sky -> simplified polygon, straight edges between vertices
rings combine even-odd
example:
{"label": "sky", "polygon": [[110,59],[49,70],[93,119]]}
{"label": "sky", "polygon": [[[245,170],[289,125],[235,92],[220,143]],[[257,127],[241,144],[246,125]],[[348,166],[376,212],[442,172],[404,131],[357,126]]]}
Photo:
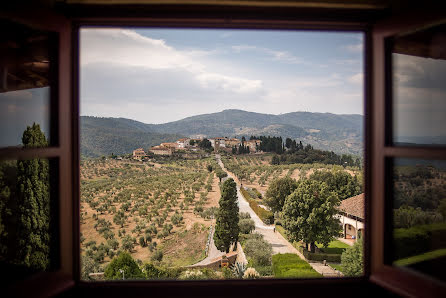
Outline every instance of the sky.
{"label": "sky", "polygon": [[399,54],[392,54],[394,71],[393,76],[393,105],[394,117],[393,126],[394,142],[405,142],[435,144],[446,144],[446,60],[426,58]]}
{"label": "sky", "polygon": [[80,75],[81,115],[128,118],[147,123],[164,123],[199,114],[218,112],[227,109],[240,109],[253,112],[277,114],[299,111],[324,112],[339,114],[363,114],[363,33],[299,31],[207,30],[177,29],[137,29],[83,28],[81,32],[80,51],[81,70]]}
{"label": "sky", "polygon": [[0,93],[0,147],[16,146],[22,144],[22,136],[27,127],[33,125],[33,123],[39,124],[41,129],[49,140],[50,114],[49,110],[50,104],[50,87],[43,87],[41,88],[37,88]]}

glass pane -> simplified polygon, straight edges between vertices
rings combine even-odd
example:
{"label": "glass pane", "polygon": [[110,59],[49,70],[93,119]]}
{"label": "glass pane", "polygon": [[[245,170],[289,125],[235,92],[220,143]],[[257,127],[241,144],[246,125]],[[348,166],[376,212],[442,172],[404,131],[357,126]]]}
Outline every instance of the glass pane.
{"label": "glass pane", "polygon": [[[0,137],[0,147],[23,146],[22,135],[27,127],[35,124],[39,125],[48,140],[50,136],[50,99],[51,95],[50,80],[52,76],[50,66],[52,56],[50,52],[51,42],[50,34],[34,30],[18,24],[0,20]],[[40,147],[48,146],[47,142],[35,145]]]}
{"label": "glass pane", "polygon": [[[361,237],[364,233],[364,199],[362,181],[363,123],[363,33],[351,33],[247,30],[212,30],[121,28],[84,28],[80,31],[81,181],[81,278],[85,280],[174,279],[318,278],[363,275]],[[309,224],[295,224],[310,217]]]}
{"label": "glass pane", "polygon": [[446,88],[446,25],[440,25],[398,37],[394,39],[392,51],[393,73],[393,142],[398,145],[404,145],[408,146],[420,144],[433,145],[446,145]]}
{"label": "glass pane", "polygon": [[0,161],[0,273],[2,277],[1,283],[7,283],[23,279],[32,274],[37,272],[53,270],[57,266],[57,224],[56,219],[57,207],[53,198],[54,187],[52,187],[55,174],[51,174],[56,165],[55,160],[41,159],[31,159],[29,160],[8,160]]}
{"label": "glass pane", "polygon": [[446,282],[444,271],[446,264],[446,161],[397,158],[394,163],[394,180],[393,184],[394,202],[394,252],[393,265],[401,266],[427,274]]}

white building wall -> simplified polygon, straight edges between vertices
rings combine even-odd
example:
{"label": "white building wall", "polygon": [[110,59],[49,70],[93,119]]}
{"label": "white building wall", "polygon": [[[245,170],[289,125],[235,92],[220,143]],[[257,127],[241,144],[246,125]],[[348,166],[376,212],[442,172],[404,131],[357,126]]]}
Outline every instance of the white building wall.
{"label": "white building wall", "polygon": [[350,218],[342,215],[339,215],[339,219],[342,225],[343,229],[343,234],[345,231],[345,225],[348,224],[349,224],[355,228],[356,232],[356,236],[357,236],[357,232],[362,229],[364,232],[364,223]]}

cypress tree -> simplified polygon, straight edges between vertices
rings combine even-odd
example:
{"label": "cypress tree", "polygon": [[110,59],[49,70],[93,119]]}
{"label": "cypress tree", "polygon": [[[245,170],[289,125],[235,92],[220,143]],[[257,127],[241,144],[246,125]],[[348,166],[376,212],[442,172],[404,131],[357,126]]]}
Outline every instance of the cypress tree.
{"label": "cypress tree", "polygon": [[[50,223],[49,181],[49,165],[46,159],[35,158],[35,159],[17,161],[17,198],[18,202],[17,227],[17,244],[16,257],[17,263],[38,270],[45,270],[49,268],[50,263],[49,259],[50,247],[50,235],[49,231]],[[27,127],[23,134],[22,141],[24,148],[46,147],[48,143],[39,125],[34,123],[31,127]]]}
{"label": "cypress tree", "polygon": [[238,242],[239,228],[238,224],[239,222],[239,209],[237,201],[237,191],[236,184],[232,178],[225,180],[221,190],[221,197],[219,201],[219,209],[216,216],[216,223],[214,237],[215,246],[220,250],[224,249],[227,252],[229,252],[230,244]]}

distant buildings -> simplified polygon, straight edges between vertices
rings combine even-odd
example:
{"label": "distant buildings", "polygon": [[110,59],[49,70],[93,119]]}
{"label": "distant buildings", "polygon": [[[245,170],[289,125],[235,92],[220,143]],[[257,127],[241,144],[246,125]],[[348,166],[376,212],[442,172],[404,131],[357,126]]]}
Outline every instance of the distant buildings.
{"label": "distant buildings", "polygon": [[172,147],[164,146],[154,146],[150,148],[149,151],[156,155],[164,155],[169,156],[173,154],[174,150]]}
{"label": "distant buildings", "polygon": [[133,159],[137,159],[140,160],[146,156],[146,154],[144,150],[142,149],[144,148],[138,148],[133,151]]}
{"label": "distant buildings", "polygon": [[259,147],[261,142],[260,140],[252,139],[254,140],[250,140],[245,142],[245,146],[247,146],[249,148],[250,152],[256,152],[258,147],[258,145]]}
{"label": "distant buildings", "polygon": [[188,138],[182,138],[176,141],[177,145],[178,143],[178,148],[183,148],[181,149],[188,147],[190,144],[190,139]]}
{"label": "distant buildings", "polygon": [[[167,156],[172,155],[175,151],[180,150],[195,151],[199,150],[198,143],[204,139],[202,138],[182,138],[174,142],[169,142],[161,143],[160,145],[151,147],[148,151],[156,155],[163,155]],[[211,145],[216,151],[221,150],[225,151],[230,152],[234,146],[238,148],[242,143],[240,139],[234,138],[219,137],[215,138],[209,138]],[[250,147],[250,152],[256,152],[261,140],[250,140],[244,142],[244,146]],[[141,160],[147,155],[141,147],[133,151],[133,158],[136,159]]]}

